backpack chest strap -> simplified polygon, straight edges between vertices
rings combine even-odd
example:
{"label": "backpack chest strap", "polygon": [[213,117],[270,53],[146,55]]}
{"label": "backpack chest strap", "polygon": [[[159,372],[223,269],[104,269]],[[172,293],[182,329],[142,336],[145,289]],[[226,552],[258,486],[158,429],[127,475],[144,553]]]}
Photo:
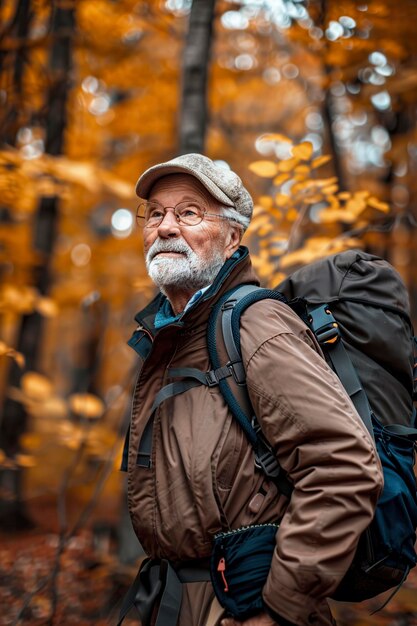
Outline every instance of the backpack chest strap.
{"label": "backpack chest strap", "polygon": [[151,468],[151,463],[153,432],[155,412],[160,405],[166,400],[175,396],[183,393],[194,387],[198,386],[203,383],[199,380],[191,380],[187,381],[180,381],[168,384],[161,388],[156,396],[150,411],[150,416],[147,422],[141,438],[139,444],[136,463],[138,467]]}
{"label": "backpack chest strap", "polygon": [[[172,378],[181,377],[189,380],[184,380],[170,383],[161,388],[157,394],[150,410],[150,416],[143,431],[138,448],[136,464],[140,467],[151,468],[151,463],[154,419],[156,410],[165,401],[198,386],[203,385],[210,387],[217,386],[222,379],[233,376],[236,381],[244,380],[244,372],[242,364],[240,360],[238,363],[228,363],[226,366],[205,372],[194,368],[174,368],[168,370],[168,376]],[[124,458],[127,458],[127,448],[129,442],[125,443]]]}

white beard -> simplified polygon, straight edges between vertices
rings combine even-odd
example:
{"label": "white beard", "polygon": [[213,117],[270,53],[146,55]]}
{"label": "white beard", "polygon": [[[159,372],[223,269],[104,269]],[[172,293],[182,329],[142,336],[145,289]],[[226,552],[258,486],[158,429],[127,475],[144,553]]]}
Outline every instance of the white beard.
{"label": "white beard", "polygon": [[[212,283],[224,262],[224,258],[219,249],[213,249],[209,258],[205,259],[198,256],[188,245],[184,240],[167,240],[157,239],[148,250],[146,257],[146,265],[149,276],[164,294],[166,288],[175,287],[196,291]],[[182,253],[180,257],[167,257],[156,254],[161,251]]]}

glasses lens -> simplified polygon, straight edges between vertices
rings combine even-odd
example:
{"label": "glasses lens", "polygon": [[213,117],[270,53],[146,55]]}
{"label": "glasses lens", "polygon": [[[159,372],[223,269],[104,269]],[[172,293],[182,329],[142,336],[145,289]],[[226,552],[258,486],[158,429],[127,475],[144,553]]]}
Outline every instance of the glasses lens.
{"label": "glasses lens", "polygon": [[137,208],[136,212],[136,216],[137,222],[138,224],[143,226],[145,218],[145,207],[146,207],[145,203],[140,203]]}
{"label": "glasses lens", "polygon": [[196,202],[184,201],[175,206],[175,213],[180,223],[185,225],[192,226],[199,224],[202,220],[204,215],[204,208]]}
{"label": "glasses lens", "polygon": [[152,227],[157,226],[161,223],[163,219],[165,214],[165,208],[157,202],[150,201],[152,202],[147,202],[140,205],[142,211],[141,215],[143,215],[145,226],[150,226]]}

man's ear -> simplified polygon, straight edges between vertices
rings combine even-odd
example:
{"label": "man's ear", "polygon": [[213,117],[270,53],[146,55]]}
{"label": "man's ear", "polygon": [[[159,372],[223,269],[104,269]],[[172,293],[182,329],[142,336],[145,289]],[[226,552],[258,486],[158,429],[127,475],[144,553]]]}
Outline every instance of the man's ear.
{"label": "man's ear", "polygon": [[229,226],[229,231],[227,236],[224,254],[226,259],[230,258],[234,252],[238,249],[243,235],[243,228],[233,224]]}

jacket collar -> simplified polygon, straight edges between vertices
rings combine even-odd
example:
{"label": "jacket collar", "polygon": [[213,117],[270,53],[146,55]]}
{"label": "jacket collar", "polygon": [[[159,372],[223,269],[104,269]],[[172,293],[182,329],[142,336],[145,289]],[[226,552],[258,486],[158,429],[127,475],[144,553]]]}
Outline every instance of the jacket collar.
{"label": "jacket collar", "polygon": [[[205,292],[196,305],[187,311],[184,316],[192,313],[194,309],[198,309],[201,303],[213,299],[219,294],[232,287],[236,284],[259,284],[259,281],[252,267],[248,249],[244,246],[240,246],[238,250],[224,263],[209,289]],[[139,324],[152,332],[154,331],[154,320],[157,312],[166,300],[166,296],[159,292],[153,300],[143,309],[136,314],[135,319]]]}

